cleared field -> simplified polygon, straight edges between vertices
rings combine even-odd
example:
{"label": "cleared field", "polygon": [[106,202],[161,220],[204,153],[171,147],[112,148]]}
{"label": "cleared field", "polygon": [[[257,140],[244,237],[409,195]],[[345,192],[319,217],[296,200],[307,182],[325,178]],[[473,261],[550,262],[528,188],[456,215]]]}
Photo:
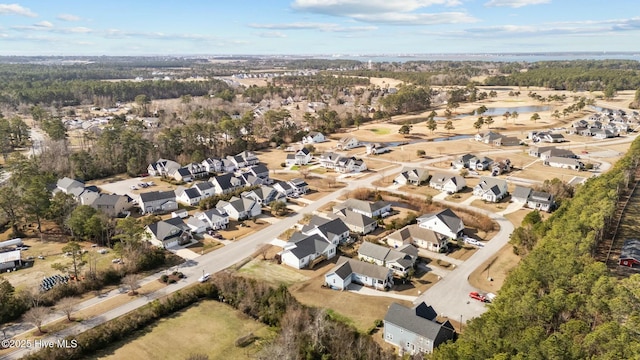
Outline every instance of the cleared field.
{"label": "cleared field", "polygon": [[259,258],[255,258],[238,270],[238,273],[243,276],[259,280],[265,281],[275,286],[282,284],[290,285],[308,280],[310,276],[304,275],[301,271],[282,265],[280,265],[273,261],[266,261]]}
{"label": "cleared field", "polygon": [[[252,357],[259,349],[259,344],[261,340],[274,338],[276,334],[264,325],[246,316],[225,304],[214,301],[202,301],[195,305],[170,317],[161,320],[155,324],[138,333],[134,338],[114,344],[110,347],[95,354],[88,359],[183,359],[192,354],[206,354],[211,359],[240,359]],[[245,348],[235,346],[236,339],[251,333],[258,337],[257,341]]]}
{"label": "cleared field", "polygon": [[517,266],[520,260],[520,257],[514,254],[512,245],[506,244],[501,250],[476,269],[469,277],[469,283],[473,286],[485,292],[497,292],[502,286],[509,272]]}

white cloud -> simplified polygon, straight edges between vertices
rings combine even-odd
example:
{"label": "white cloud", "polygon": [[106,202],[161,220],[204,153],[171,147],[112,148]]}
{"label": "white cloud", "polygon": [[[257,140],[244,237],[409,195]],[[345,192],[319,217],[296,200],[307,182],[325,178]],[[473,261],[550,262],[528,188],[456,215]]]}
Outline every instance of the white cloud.
{"label": "white cloud", "polygon": [[63,31],[65,31],[69,33],[89,33],[93,31],[89,28],[83,27],[74,27],[72,28],[63,29]]}
{"label": "white cloud", "polygon": [[56,18],[63,21],[72,22],[80,21],[81,19],[80,17],[70,14],[61,14],[56,17]]}
{"label": "white cloud", "polygon": [[377,27],[373,26],[351,26],[347,27],[332,23],[299,22],[294,23],[270,24],[249,24],[250,27],[255,28],[262,29],[285,30],[314,30],[326,32],[356,32],[377,30]]}
{"label": "white cloud", "polygon": [[53,24],[51,22],[47,21],[42,21],[35,24],[33,25],[37,27],[48,28],[53,28]]}
{"label": "white cloud", "polygon": [[0,15],[19,15],[29,17],[37,17],[38,15],[33,12],[29,9],[21,6],[22,5],[16,4],[0,4]]}
{"label": "white cloud", "polygon": [[448,7],[462,5],[461,1],[457,0],[372,0],[365,2],[358,0],[295,0],[291,7],[297,10],[339,17],[343,17],[362,22],[397,25],[426,25],[477,22],[475,18],[463,12],[437,12],[426,13],[422,9],[433,6],[444,6]]}
{"label": "white cloud", "polygon": [[256,34],[259,36],[265,38],[285,38],[288,36],[287,35],[281,32],[277,31],[263,31],[265,32],[260,32]]}
{"label": "white cloud", "polygon": [[491,0],[483,5],[490,7],[505,7],[518,8],[531,5],[536,5],[550,3],[552,0]]}

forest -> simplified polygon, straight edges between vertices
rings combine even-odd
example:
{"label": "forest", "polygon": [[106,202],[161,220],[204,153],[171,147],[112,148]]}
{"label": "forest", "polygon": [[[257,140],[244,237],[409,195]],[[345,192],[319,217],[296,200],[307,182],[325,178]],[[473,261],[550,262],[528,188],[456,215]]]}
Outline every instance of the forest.
{"label": "forest", "polygon": [[576,193],[572,200],[563,202],[562,206],[546,221],[532,219],[523,223],[522,227],[533,227],[531,250],[507,279],[496,300],[481,317],[471,320],[457,342],[440,346],[431,359],[590,359],[630,359],[640,357],[640,335],[637,330],[640,323],[640,275],[635,274],[627,278],[618,279],[611,274],[605,264],[594,260],[593,254],[607,227],[611,226],[616,203],[622,191],[635,181],[633,176],[640,160],[640,140],[635,140],[627,154],[611,171],[587,181]]}

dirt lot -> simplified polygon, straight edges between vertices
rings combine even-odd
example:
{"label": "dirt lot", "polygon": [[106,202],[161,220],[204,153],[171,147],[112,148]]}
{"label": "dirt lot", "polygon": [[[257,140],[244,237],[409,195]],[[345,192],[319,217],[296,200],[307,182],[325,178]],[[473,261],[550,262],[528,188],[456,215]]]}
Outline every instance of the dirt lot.
{"label": "dirt lot", "polygon": [[483,291],[496,293],[502,286],[506,277],[510,271],[516,267],[520,261],[520,257],[514,254],[512,245],[506,244],[499,252],[484,263],[469,276],[469,283],[473,286]]}
{"label": "dirt lot", "polygon": [[[240,222],[234,220],[230,220],[229,224],[228,224],[226,229],[218,230],[218,233],[222,235],[224,239],[231,240],[236,240],[253,233],[258,231],[270,225],[269,223],[263,220],[248,220]],[[245,226],[241,226],[242,223]]]}

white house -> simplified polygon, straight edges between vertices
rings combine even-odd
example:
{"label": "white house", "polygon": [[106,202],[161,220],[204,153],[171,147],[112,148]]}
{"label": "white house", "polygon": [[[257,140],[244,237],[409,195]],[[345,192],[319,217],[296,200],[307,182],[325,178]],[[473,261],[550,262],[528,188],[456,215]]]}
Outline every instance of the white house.
{"label": "white house", "polygon": [[229,222],[229,217],[224,210],[220,209],[213,208],[203,212],[197,212],[192,216],[207,223],[209,229],[217,230],[226,228]]}
{"label": "white house", "polygon": [[506,180],[483,176],[482,176],[478,185],[474,186],[473,195],[481,197],[483,200],[491,202],[498,202],[505,197],[508,193],[507,184]]}
{"label": "white house", "polygon": [[447,248],[448,238],[432,230],[423,228],[416,224],[409,225],[389,235],[386,240],[387,244],[392,247],[399,248],[407,244],[411,244],[424,249],[435,252],[439,252],[443,251]]}
{"label": "white house", "polygon": [[358,250],[358,256],[359,260],[386,267],[394,271],[395,274],[399,276],[405,276],[410,269],[414,267],[418,256],[418,250],[410,244],[397,249],[393,249],[370,242],[364,241],[360,246]]}
{"label": "white house", "polygon": [[159,247],[166,248],[172,248],[189,243],[192,239],[190,234],[179,226],[167,221],[161,221],[148,225],[145,229],[148,238],[151,243]]}
{"label": "white house", "polygon": [[544,161],[544,164],[553,167],[569,169],[576,170],[581,170],[584,168],[584,164],[577,159],[560,157],[551,157]]}
{"label": "white house", "polygon": [[177,209],[178,205],[176,200],[176,196],[174,191],[166,191],[162,192],[156,191],[152,191],[139,194],[139,205],[143,213],[159,213],[170,212]]}
{"label": "white house", "polygon": [[202,200],[202,196],[199,191],[195,188],[185,188],[181,186],[176,188],[175,192],[177,201],[183,204],[191,206],[195,206]]}
{"label": "white house", "polygon": [[340,257],[337,262],[337,265],[325,275],[325,285],[334,289],[345,290],[349,284],[354,283],[374,288],[378,290],[382,290],[391,288],[393,284],[393,271],[386,267],[368,263],[344,257]]}
{"label": "white house", "polygon": [[303,148],[299,150],[293,154],[288,154],[286,160],[286,165],[288,166],[299,165],[307,165],[311,160],[312,156],[309,150],[308,149],[303,147]]}
{"label": "white house", "polygon": [[302,143],[304,144],[308,144],[321,143],[326,141],[325,137],[322,133],[318,132],[312,131],[302,138]]}
{"label": "white house", "polygon": [[428,170],[421,168],[403,168],[399,175],[394,179],[394,184],[405,185],[409,184],[418,186],[426,182],[429,178],[429,174]]}
{"label": "white house", "polygon": [[297,269],[301,269],[307,267],[313,268],[315,264],[323,260],[333,258],[336,254],[336,245],[328,241],[318,234],[307,235],[300,233],[294,233],[287,243],[284,246],[283,250],[280,255],[281,260],[284,264]]}
{"label": "white house", "polygon": [[434,214],[420,216],[417,220],[418,224],[421,228],[432,230],[442,235],[452,239],[456,239],[461,236],[465,227],[461,218],[456,215],[451,209],[446,209]]}
{"label": "white house", "polygon": [[373,231],[377,228],[377,221],[367,216],[360,213],[357,213],[348,209],[343,209],[335,212],[331,216],[341,218],[344,223],[349,229],[350,231],[365,235]]}
{"label": "white house", "polygon": [[365,146],[365,151],[367,155],[376,155],[386,153],[392,151],[389,147],[384,145],[380,143],[367,143]]}
{"label": "white house", "polygon": [[244,197],[233,197],[228,201],[219,201],[216,205],[216,209],[222,209],[228,214],[230,219],[237,220],[242,220],[255,217],[261,214],[262,209],[260,203],[253,199],[248,198]]}
{"label": "white house", "polygon": [[438,190],[444,191],[448,193],[456,193],[466,187],[466,182],[464,178],[458,175],[449,174],[445,173],[435,173],[431,178],[429,182],[429,186]]}
{"label": "white house", "polygon": [[169,176],[176,170],[182,166],[176,162],[171,160],[163,159],[159,159],[157,162],[153,163],[148,166],[147,171],[151,176]]}
{"label": "white house", "polygon": [[343,150],[348,150],[360,146],[360,142],[356,138],[352,137],[343,137],[338,141],[337,148]]}
{"label": "white house", "polygon": [[371,218],[380,217],[384,217],[388,215],[391,211],[391,204],[387,202],[383,201],[377,201],[373,203],[356,199],[347,199],[341,204],[333,207],[333,212],[335,212],[346,208],[353,211],[367,216]]}

